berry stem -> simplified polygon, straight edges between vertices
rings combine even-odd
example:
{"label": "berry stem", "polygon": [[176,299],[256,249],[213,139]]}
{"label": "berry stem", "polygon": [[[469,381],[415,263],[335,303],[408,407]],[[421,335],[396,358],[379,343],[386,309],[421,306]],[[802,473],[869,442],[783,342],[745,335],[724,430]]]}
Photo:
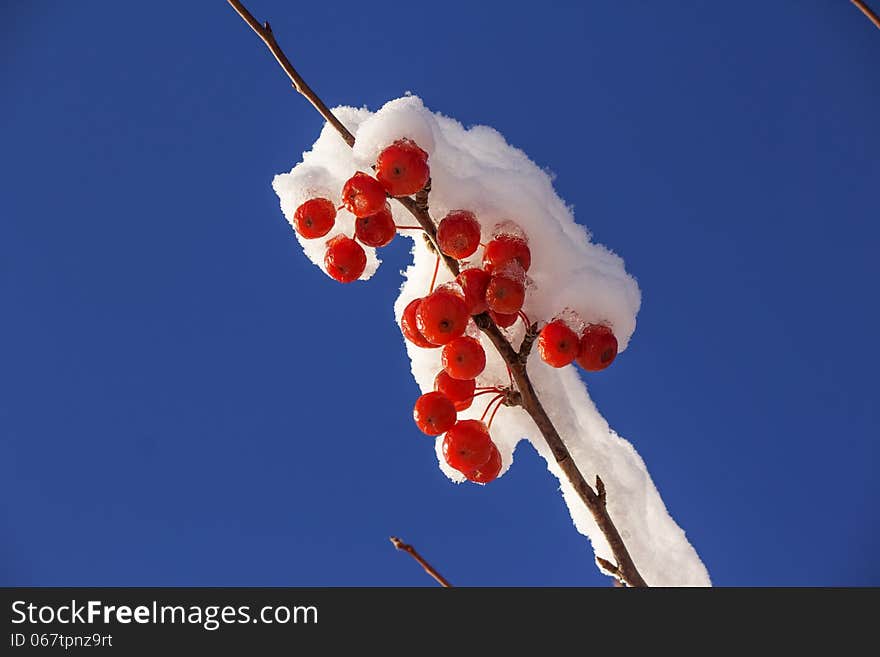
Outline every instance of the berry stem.
{"label": "berry stem", "polygon": [[498,395],[497,395],[490,400],[487,405],[480,419],[482,421],[484,420],[489,410],[494,403],[499,400],[503,399],[505,395],[503,393]]}
{"label": "berry stem", "polygon": [[[592,515],[599,529],[603,534],[616,561],[616,565],[606,562],[615,569],[602,566],[605,570],[630,587],[647,587],[607,509],[605,495],[600,496],[586,480],[542,404],[526,371],[528,350],[521,346],[522,352],[517,352],[488,314],[484,313],[473,318],[477,325],[493,344],[508,367],[520,395],[519,405],[529,414],[551,451],[564,476]],[[311,103],[327,122],[331,124],[348,146],[353,147],[355,139],[351,132],[342,124],[305,82],[293,67],[275,39],[268,22],[261,25],[238,0],[227,0],[230,4],[266,45],[292,82],[295,89]],[[449,256],[443,255],[437,243],[435,225],[427,209],[426,194],[420,194],[424,199],[414,199],[410,197],[395,197],[396,201],[405,207],[424,229],[426,241],[455,277],[460,273],[458,262]]]}
{"label": "berry stem", "polygon": [[399,230],[423,230],[425,229],[421,226],[409,226],[395,225],[395,227]]}
{"label": "berry stem", "polygon": [[500,408],[504,403],[504,399],[502,396],[499,400],[494,410],[490,416],[489,420],[487,424],[487,429],[491,429],[492,424],[496,414]]}
{"label": "berry stem", "polygon": [[436,259],[433,273],[428,294],[431,294],[434,290],[434,288],[439,269],[440,257],[441,256],[437,255]]}
{"label": "berry stem", "polygon": [[492,388],[490,389],[485,389],[480,392],[476,392],[473,396],[474,398],[482,395],[494,393],[497,394],[506,394],[506,392],[500,389],[496,388]]}

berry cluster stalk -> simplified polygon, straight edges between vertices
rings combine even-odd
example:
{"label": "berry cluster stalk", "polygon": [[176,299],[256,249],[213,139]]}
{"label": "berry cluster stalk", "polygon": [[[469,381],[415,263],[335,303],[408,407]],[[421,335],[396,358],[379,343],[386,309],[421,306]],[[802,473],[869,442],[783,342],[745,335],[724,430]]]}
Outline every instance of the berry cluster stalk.
{"label": "berry cluster stalk", "polygon": [[[529,326],[518,351],[509,342],[487,312],[473,317],[478,328],[489,338],[508,367],[517,389],[507,394],[503,401],[507,406],[521,406],[532,419],[548,445],[558,465],[580,498],[589,510],[606,539],[617,564],[596,556],[598,565],[627,586],[636,587],[648,586],[635,565],[621,536],[607,510],[605,486],[597,474],[595,491],[587,482],[575,463],[569,451],[542,405],[527,373],[527,360],[537,335],[537,324]],[[355,138],[307,84],[293,66],[278,44],[268,22],[260,24],[238,0],[227,1],[262,40],[289,77],[295,89],[309,101],[350,147],[354,146]],[[437,245],[435,224],[428,212],[429,181],[424,190],[412,197],[395,197],[413,216],[424,231],[427,244],[443,261],[445,265],[455,277],[460,273],[457,260],[443,254]]]}

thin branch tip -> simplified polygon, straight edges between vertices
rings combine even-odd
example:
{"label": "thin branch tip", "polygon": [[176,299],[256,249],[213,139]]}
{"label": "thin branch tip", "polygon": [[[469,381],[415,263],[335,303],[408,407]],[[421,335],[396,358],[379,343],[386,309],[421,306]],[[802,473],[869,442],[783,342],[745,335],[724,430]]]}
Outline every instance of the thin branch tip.
{"label": "thin branch tip", "polygon": [[429,563],[423,558],[413,546],[404,542],[396,536],[390,536],[389,540],[397,550],[403,551],[407,553],[433,578],[442,586],[446,588],[451,588],[452,584],[447,580]]}
{"label": "thin branch tip", "polygon": [[861,0],[851,0],[852,4],[853,4],[880,30],[880,17],[872,10]]}

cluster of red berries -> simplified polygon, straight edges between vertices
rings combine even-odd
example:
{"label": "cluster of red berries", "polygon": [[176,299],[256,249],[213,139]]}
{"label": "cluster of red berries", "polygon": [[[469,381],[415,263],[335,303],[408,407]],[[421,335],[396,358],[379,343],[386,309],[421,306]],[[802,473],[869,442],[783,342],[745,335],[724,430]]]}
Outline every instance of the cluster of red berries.
{"label": "cluster of red berries", "polygon": [[579,336],[563,318],[555,319],[544,326],[538,337],[538,349],[542,358],[547,364],[557,368],[563,367],[575,361],[587,371],[599,371],[608,367],[617,355],[618,345],[615,335],[608,326],[601,324],[590,324],[585,327]]}
{"label": "cluster of red berries", "polygon": [[[447,464],[476,483],[488,483],[496,478],[501,469],[501,457],[490,436],[491,421],[507,394],[498,387],[478,388],[475,380],[485,368],[486,356],[480,341],[465,334],[472,316],[487,312],[499,326],[510,327],[520,316],[526,293],[526,273],[531,264],[531,255],[526,239],[504,229],[498,231],[484,247],[482,265],[463,269],[452,284],[442,286],[409,303],[402,314],[401,329],[407,340],[422,348],[442,348],[441,358],[443,369],[435,378],[435,391],[422,395],[416,402],[413,415],[417,425],[425,434],[436,436],[445,433],[441,449]],[[436,233],[438,247],[443,254],[460,261],[472,257],[481,245],[481,227],[473,212],[455,209],[442,219]],[[469,408],[475,395],[496,393],[487,406],[484,418],[493,404],[497,404],[487,424],[481,420],[457,420],[457,412]]]}
{"label": "cluster of red berries", "polygon": [[402,139],[385,148],[378,156],[375,167],[376,178],[359,170],[344,185],[342,191],[342,206],[336,208],[331,200],[322,197],[309,199],[297,208],[294,215],[294,228],[305,239],[317,239],[329,234],[335,223],[337,209],[345,208],[356,217],[354,236],[338,235],[327,242],[324,262],[327,273],[338,282],[348,283],[360,278],[366,266],[366,254],[361,244],[376,248],[385,246],[393,240],[397,230],[387,198],[415,194],[425,187],[429,177],[428,154],[410,140]]}
{"label": "cluster of red berries", "polygon": [[[484,370],[487,357],[479,339],[466,335],[472,316],[487,313],[500,328],[510,327],[520,318],[530,324],[522,309],[525,299],[531,254],[526,238],[513,226],[498,226],[488,243],[481,244],[482,229],[475,215],[466,209],[449,212],[436,228],[436,243],[442,253],[461,262],[470,258],[483,246],[481,265],[462,269],[453,283],[434,288],[433,279],[428,294],[407,304],[401,319],[401,330],[406,339],[421,348],[441,348],[442,370],[436,375],[434,390],[417,398],[413,415],[418,428],[430,437],[445,434],[441,448],[447,464],[472,481],[484,484],[494,480],[501,470],[501,456],[489,433],[496,412],[504,402],[508,392],[498,387],[477,388],[476,379]],[[362,276],[367,260],[363,245],[379,248],[391,242],[397,230],[387,198],[413,195],[424,189],[429,177],[428,154],[411,141],[404,138],[383,149],[374,167],[376,178],[359,170],[346,182],[342,190],[342,206],[338,208],[327,198],[311,198],[296,209],[293,226],[301,236],[310,240],[326,236],[334,226],[337,209],[345,208],[356,217],[354,237],[341,234],[327,241],[324,262],[328,275],[345,284]],[[609,366],[617,354],[617,341],[609,326],[589,324],[578,334],[562,317],[549,322],[538,335],[538,346],[542,359],[553,367],[562,367],[576,360],[585,370],[597,371]],[[457,413],[469,408],[477,395],[494,393],[480,420],[458,420]],[[487,422],[483,421],[492,405],[496,405]]]}

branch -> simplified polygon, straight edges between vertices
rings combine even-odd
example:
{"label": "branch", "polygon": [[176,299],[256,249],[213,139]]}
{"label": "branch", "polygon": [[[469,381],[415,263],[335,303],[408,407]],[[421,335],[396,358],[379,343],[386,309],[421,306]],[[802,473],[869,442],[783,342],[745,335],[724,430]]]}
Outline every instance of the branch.
{"label": "branch", "polygon": [[454,586],[447,580],[423,558],[419,554],[412,546],[401,541],[399,538],[393,536],[389,539],[396,549],[406,552],[423,567],[423,569],[443,587],[450,588]]}
{"label": "branch", "polygon": [[534,323],[528,327],[520,347],[518,355],[520,360],[525,364],[535,341],[538,336],[538,323]]}
{"label": "branch", "polygon": [[854,5],[861,10],[864,15],[880,30],[880,17],[875,13],[861,0],[850,0]]}
{"label": "branch", "polygon": [[[487,336],[508,366],[520,393],[518,403],[529,415],[542,435],[564,475],[589,510],[606,539],[617,562],[614,568],[618,578],[628,586],[643,587],[648,585],[640,574],[607,510],[603,485],[598,495],[589,485],[575,463],[568,449],[541,403],[526,371],[527,357],[535,337],[529,338],[530,328],[518,354],[488,313],[484,313],[473,317],[477,326]],[[349,146],[354,146],[354,137],[308,86],[289,61],[274,38],[268,23],[261,26],[238,0],[227,0],[265,43],[291,80],[295,89],[309,100],[318,111],[340,134]],[[439,254],[448,270],[456,277],[460,271],[457,260],[442,253],[437,244],[435,225],[427,210],[427,194],[423,193],[414,199],[405,195],[394,199],[406,208],[424,229],[426,240],[435,253]],[[410,547],[402,543],[400,549],[408,550],[442,585],[442,580]]]}
{"label": "branch", "polygon": [[228,0],[230,4],[242,18],[264,42],[290,79],[296,91],[305,97],[325,119],[329,123],[335,128],[350,147],[354,145],[354,136],[336,117],[332,112],[307,84],[294,68],[276,41],[270,25],[267,21],[262,26],[238,0]]}

